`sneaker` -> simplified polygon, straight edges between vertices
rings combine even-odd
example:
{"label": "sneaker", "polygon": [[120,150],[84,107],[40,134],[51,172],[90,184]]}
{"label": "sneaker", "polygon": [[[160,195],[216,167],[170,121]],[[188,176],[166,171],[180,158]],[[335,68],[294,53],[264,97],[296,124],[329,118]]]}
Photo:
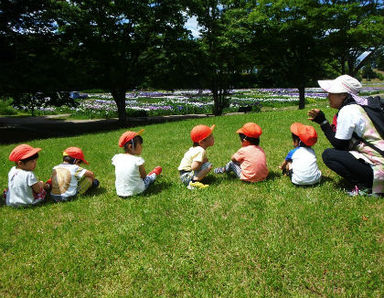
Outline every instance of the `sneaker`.
{"label": "sneaker", "polygon": [[217,167],[219,168],[215,168],[214,171],[215,174],[222,174],[226,172],[224,167]]}
{"label": "sneaker", "polygon": [[360,190],[356,184],[354,188],[354,189],[346,193],[350,196],[375,196],[372,193],[371,189],[367,188],[361,189]]}
{"label": "sneaker", "polygon": [[162,167],[158,166],[157,166],[147,175],[156,174],[158,177],[162,171]]}
{"label": "sneaker", "polygon": [[191,181],[187,187],[187,188],[191,190],[194,189],[201,189],[206,188],[210,185],[204,184],[203,183],[196,181],[197,182],[193,182]]}
{"label": "sneaker", "polygon": [[98,179],[94,179],[92,183],[92,187],[91,185],[92,188],[97,188],[100,184],[99,180]]}

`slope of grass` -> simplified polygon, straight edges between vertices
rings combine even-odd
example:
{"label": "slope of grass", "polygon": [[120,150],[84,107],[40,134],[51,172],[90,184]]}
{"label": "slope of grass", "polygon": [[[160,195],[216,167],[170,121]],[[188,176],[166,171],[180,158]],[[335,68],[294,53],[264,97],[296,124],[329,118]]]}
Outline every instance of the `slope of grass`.
{"label": "slope of grass", "polygon": [[[349,198],[343,191],[344,182],[321,162],[321,152],[329,146],[318,126],[319,142],[314,146],[324,178],[319,186],[302,188],[293,186],[287,177],[282,177],[277,167],[292,147],[289,125],[296,120],[308,124],[305,111],[285,110],[242,115],[218,117],[145,126],[143,156],[146,161],[147,172],[156,165],[163,165],[163,174],[145,194],[125,200],[116,197],[114,187],[114,169],[111,163],[112,156],[121,151],[116,142],[124,130],[65,138],[30,141],[30,145],[43,147],[35,173],[43,180],[48,178],[52,167],[60,162],[62,150],[69,146],[80,146],[90,164],[87,168],[95,172],[101,183],[100,189],[67,203],[57,204],[50,203],[39,207],[22,209],[0,208],[0,295],[5,296],[125,296],[184,295],[193,296],[316,295],[380,296],[384,291],[383,243],[384,239],[384,203],[382,198],[361,197]],[[190,145],[189,130],[196,124],[216,124],[214,146],[208,149],[208,157],[215,166],[223,165],[240,146],[236,130],[250,120],[262,126],[261,146],[266,152],[270,173],[269,180],[255,184],[245,184],[231,177],[210,175],[207,180],[211,187],[203,190],[191,191],[182,186],[178,179],[177,167],[183,155]],[[8,172],[12,164],[7,158],[14,145],[0,146],[2,158],[1,185],[6,186]],[[335,112],[323,107],[328,117]]]}

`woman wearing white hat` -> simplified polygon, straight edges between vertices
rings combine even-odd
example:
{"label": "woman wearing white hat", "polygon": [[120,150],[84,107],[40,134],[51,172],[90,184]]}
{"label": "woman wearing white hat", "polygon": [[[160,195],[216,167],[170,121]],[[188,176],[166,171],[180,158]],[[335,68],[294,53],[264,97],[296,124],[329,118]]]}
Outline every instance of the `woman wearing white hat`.
{"label": "woman wearing white hat", "polygon": [[329,148],[324,151],[322,155],[324,163],[332,170],[355,186],[349,194],[354,195],[375,194],[384,193],[384,157],[376,150],[367,144],[372,145],[380,150],[384,150],[384,141],[376,129],[362,106],[368,105],[368,100],[357,95],[362,86],[358,80],[348,75],[342,75],[333,80],[322,80],[318,81],[320,87],[328,93],[328,99],[331,107],[339,110],[335,117],[332,125],[327,121],[323,112],[318,109],[313,109],[308,112],[309,119],[319,124],[325,135],[334,148]]}

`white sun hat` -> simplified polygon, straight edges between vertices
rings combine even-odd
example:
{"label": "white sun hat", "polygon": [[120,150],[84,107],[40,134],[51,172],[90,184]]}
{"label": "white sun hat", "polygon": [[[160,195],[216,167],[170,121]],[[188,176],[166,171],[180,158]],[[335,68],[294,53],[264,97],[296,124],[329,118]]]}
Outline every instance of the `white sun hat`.
{"label": "white sun hat", "polygon": [[342,75],[333,80],[319,80],[318,83],[321,88],[327,92],[336,94],[341,93],[358,94],[362,86],[360,82],[356,79],[348,75]]}

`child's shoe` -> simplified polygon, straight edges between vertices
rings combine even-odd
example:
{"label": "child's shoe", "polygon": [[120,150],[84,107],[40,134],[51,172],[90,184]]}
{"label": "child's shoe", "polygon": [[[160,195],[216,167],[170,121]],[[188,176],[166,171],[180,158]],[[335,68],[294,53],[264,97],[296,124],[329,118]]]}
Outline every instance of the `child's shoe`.
{"label": "child's shoe", "polygon": [[357,185],[355,185],[354,189],[346,193],[350,196],[377,196],[373,194],[372,195],[371,189],[367,188],[363,189],[359,189]]}
{"label": "child's shoe", "polygon": [[156,174],[157,176],[161,174],[162,170],[162,167],[160,166],[156,166],[148,175],[148,176],[152,174]]}
{"label": "child's shoe", "polygon": [[215,174],[222,174],[226,172],[225,169],[225,167],[217,167],[219,168],[215,168],[214,171]]}
{"label": "child's shoe", "polygon": [[98,179],[94,179],[92,183],[92,187],[91,185],[92,188],[97,188],[100,184],[99,180]]}
{"label": "child's shoe", "polygon": [[201,189],[206,188],[210,185],[204,184],[198,181],[194,182],[191,181],[187,187],[187,188],[191,190],[194,189]]}

